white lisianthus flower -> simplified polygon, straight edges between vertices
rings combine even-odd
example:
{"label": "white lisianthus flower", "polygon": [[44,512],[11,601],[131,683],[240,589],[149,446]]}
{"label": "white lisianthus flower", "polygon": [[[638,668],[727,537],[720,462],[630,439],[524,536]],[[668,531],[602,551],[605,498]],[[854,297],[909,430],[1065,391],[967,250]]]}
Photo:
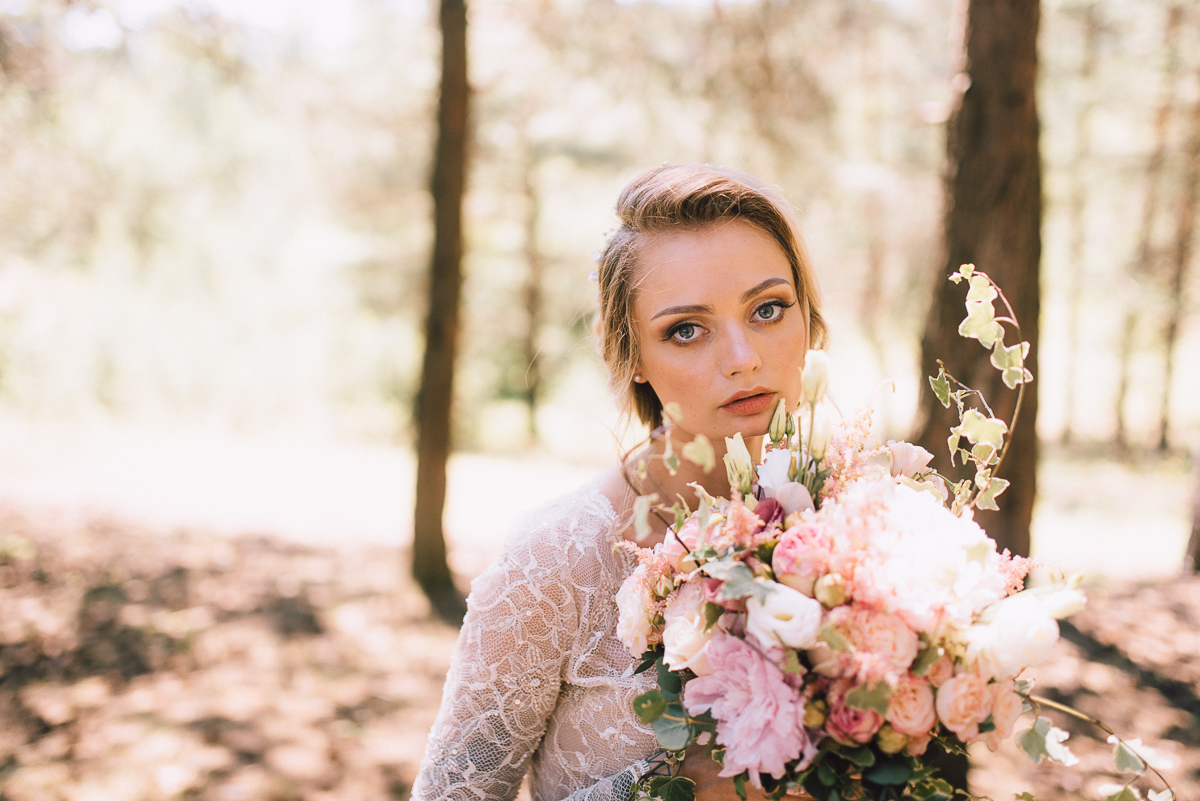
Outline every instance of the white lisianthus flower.
{"label": "white lisianthus flower", "polygon": [[1058,625],[1045,606],[1034,597],[1026,597],[1023,592],[992,605],[986,612],[987,622],[974,624],[966,631],[967,661],[977,663],[982,674],[1001,679],[1013,678],[1025,668],[1040,662],[1048,656],[1059,635]]}
{"label": "white lisianthus flower", "polygon": [[767,453],[757,468],[758,484],[767,498],[776,498],[776,494],[779,489],[790,481],[788,475],[794,453],[789,448],[774,449]]}
{"label": "white lisianthus flower", "polygon": [[619,614],[616,632],[618,638],[634,657],[640,657],[647,649],[649,636],[652,630],[652,625],[647,613],[653,602],[646,584],[646,571],[644,566],[638,566],[623,583],[616,596]]}
{"label": "white lisianthus flower", "polygon": [[790,648],[805,649],[817,646],[823,608],[819,602],[790,587],[773,582],[772,591],[762,604],[753,596],[748,597],[746,603],[747,614],[746,631],[765,647],[773,647],[781,644]]}
{"label": "white lisianthus flower", "polygon": [[713,672],[707,657],[707,647],[712,637],[721,631],[719,623],[706,632],[705,598],[702,586],[697,580],[684,585],[669,601],[664,612],[665,625],[663,631],[664,663],[673,670],[691,669],[697,675],[707,675]]}
{"label": "white lisianthus flower", "polygon": [[802,395],[805,402],[811,406],[815,406],[824,397],[829,379],[829,369],[830,361],[828,356],[824,350],[808,350],[805,359],[804,366],[801,371]]}
{"label": "white lisianthus flower", "polygon": [[933,458],[933,454],[922,447],[903,441],[889,440],[887,444],[889,451],[890,472],[893,477],[905,476],[912,479],[919,473],[925,471],[929,463]]}

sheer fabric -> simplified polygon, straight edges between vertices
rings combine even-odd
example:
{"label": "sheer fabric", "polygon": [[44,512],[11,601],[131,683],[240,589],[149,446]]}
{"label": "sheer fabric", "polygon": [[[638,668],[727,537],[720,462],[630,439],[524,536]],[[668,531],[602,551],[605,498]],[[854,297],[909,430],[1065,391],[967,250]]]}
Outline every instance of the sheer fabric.
{"label": "sheer fabric", "polygon": [[613,508],[593,483],[524,517],[510,534],[499,558],[473,582],[468,611],[451,663],[439,710],[411,796],[419,801],[439,799],[512,800],[528,769],[533,801],[629,801],[631,785],[657,747],[653,732],[632,715],[632,699],[655,686],[652,674],[633,675],[634,661],[615,635],[617,619],[616,592],[637,563],[631,553],[613,548],[619,540]]}

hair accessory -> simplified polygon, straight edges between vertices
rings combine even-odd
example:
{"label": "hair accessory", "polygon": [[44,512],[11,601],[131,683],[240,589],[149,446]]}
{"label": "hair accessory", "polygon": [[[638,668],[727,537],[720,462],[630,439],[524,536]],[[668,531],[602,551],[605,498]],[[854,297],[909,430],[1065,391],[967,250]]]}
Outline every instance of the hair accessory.
{"label": "hair accessory", "polygon": [[598,272],[593,270],[589,273],[588,278],[589,282],[598,283]]}

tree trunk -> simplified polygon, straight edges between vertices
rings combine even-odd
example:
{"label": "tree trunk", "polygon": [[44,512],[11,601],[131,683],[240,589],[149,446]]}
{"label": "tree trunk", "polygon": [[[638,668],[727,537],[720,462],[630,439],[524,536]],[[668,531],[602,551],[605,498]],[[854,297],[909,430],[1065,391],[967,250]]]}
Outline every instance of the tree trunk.
{"label": "tree trunk", "polygon": [[1168,277],[1167,297],[1169,309],[1164,332],[1164,378],[1159,419],[1159,451],[1166,451],[1169,446],[1170,410],[1175,362],[1175,353],[1185,312],[1185,296],[1188,276],[1193,256],[1197,210],[1200,203],[1200,99],[1193,104],[1190,119],[1181,198],[1179,203],[1175,239],[1171,252],[1171,271]]}
{"label": "tree trunk", "polygon": [[[984,394],[996,416],[1011,422],[1018,393],[1004,386],[1000,373],[991,365],[989,351],[956,333],[964,314],[965,285],[948,283],[945,276],[963,263],[972,263],[991,276],[1012,304],[1030,349],[1026,364],[1036,377],[1038,356],[1040,231],[1042,197],[1036,93],[1039,8],[1038,0],[971,0],[968,8],[965,51],[968,86],[948,124],[945,240],[947,265],[937,282],[922,341],[922,369],[926,375],[937,375],[939,358],[954,377]],[[1000,512],[977,512],[976,519],[1002,547],[1026,556],[1029,552],[1031,520],[1036,489],[1038,446],[1036,435],[1037,385],[1028,388],[1008,453],[999,475],[1013,482],[999,500]],[[956,408],[944,409],[923,381],[916,441],[936,455],[935,467],[951,476],[946,440],[949,428],[959,422]],[[1006,334],[1009,345],[1017,340],[1013,333]]]}
{"label": "tree trunk", "polygon": [[1092,82],[1095,76],[1100,28],[1099,10],[1096,4],[1090,4],[1083,10],[1084,48],[1079,74],[1084,99],[1075,118],[1076,140],[1071,173],[1072,188],[1068,207],[1070,236],[1069,256],[1070,272],[1070,285],[1068,291],[1068,326],[1067,369],[1064,404],[1066,413],[1061,440],[1068,445],[1074,439],[1073,416],[1075,401],[1076,373],[1075,367],[1079,344],[1079,320],[1084,290],[1087,232],[1087,200],[1090,188],[1086,171],[1090,158],[1092,114],[1096,104]]}
{"label": "tree trunk", "polygon": [[540,156],[534,152],[535,145],[527,141],[524,146],[525,154],[522,169],[522,186],[526,202],[526,210],[524,222],[524,247],[527,266],[527,272],[522,294],[527,321],[524,344],[524,354],[526,367],[525,382],[525,398],[528,408],[528,433],[533,444],[538,441],[537,408],[541,398],[541,363],[539,343],[543,301],[543,276],[545,259],[541,250],[539,236],[541,217],[541,201],[539,179]]}
{"label": "tree trunk", "polygon": [[1122,339],[1119,345],[1119,369],[1118,390],[1115,407],[1116,417],[1115,441],[1119,447],[1128,447],[1128,429],[1125,410],[1131,375],[1134,341],[1147,281],[1151,275],[1155,258],[1154,230],[1157,217],[1171,120],[1175,105],[1175,86],[1179,60],[1178,34],[1183,15],[1183,6],[1174,4],[1168,11],[1164,39],[1167,56],[1167,68],[1164,77],[1164,97],[1156,112],[1154,130],[1154,142],[1147,166],[1146,179],[1146,194],[1140,221],[1137,250],[1130,271],[1139,288],[1129,297],[1122,328]]}
{"label": "tree trunk", "polygon": [[1194,465],[1193,492],[1191,505],[1192,521],[1192,528],[1184,560],[1184,575],[1191,575],[1200,572],[1200,448],[1194,452],[1193,465]]}
{"label": "tree trunk", "polygon": [[468,97],[466,21],[465,0],[442,0],[440,10],[442,38],[442,77],[438,113],[437,141],[431,181],[435,228],[429,278],[429,303],[425,331],[426,337],[420,387],[416,401],[417,465],[412,563],[413,576],[428,597],[436,613],[450,622],[460,623],[466,609],[448,567],[443,522],[447,477],[446,467],[450,448],[454,366],[458,339],[463,256],[462,211],[466,174]]}

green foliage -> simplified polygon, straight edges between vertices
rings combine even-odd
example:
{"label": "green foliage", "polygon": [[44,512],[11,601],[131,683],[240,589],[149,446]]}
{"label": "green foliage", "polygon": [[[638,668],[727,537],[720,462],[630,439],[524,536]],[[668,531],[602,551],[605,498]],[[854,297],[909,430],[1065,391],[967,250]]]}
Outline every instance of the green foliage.
{"label": "green foliage", "polygon": [[873,685],[857,685],[850,692],[846,694],[845,701],[846,706],[861,710],[872,710],[882,715],[887,715],[888,703],[891,693],[891,689],[886,682],[879,682]]}
{"label": "green foliage", "polygon": [[695,795],[695,781],[679,776],[656,776],[648,781],[643,787],[641,792],[637,797],[641,799],[653,799],[657,801],[694,801]]}

